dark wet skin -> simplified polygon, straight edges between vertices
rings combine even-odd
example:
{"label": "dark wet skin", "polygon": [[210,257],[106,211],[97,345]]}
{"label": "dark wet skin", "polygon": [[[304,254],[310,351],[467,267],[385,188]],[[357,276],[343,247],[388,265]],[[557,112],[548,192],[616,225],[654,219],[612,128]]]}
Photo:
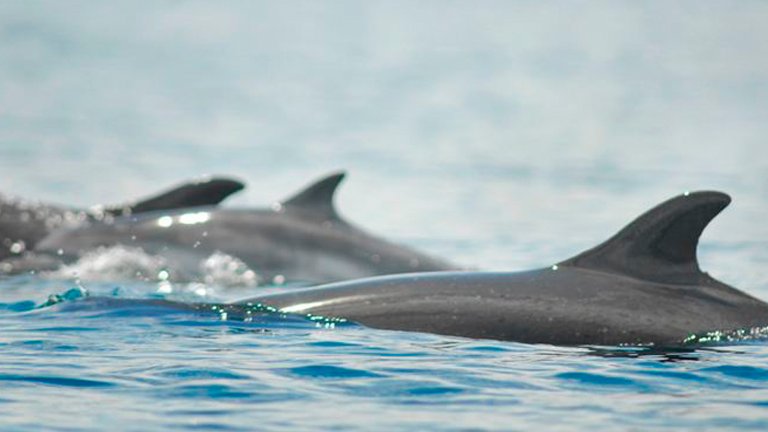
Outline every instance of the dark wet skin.
{"label": "dark wet skin", "polygon": [[768,326],[768,304],[714,279],[700,271],[696,257],[698,239],[703,229],[730,201],[727,195],[716,192],[698,192],[676,197],[650,210],[603,244],[549,268],[517,273],[453,272],[389,276],[338,283],[281,294],[255,297],[237,303],[241,306],[256,303],[291,312],[343,318],[374,328],[424,332],[475,338],[564,345],[678,345],[693,335],[713,331],[745,329]]}

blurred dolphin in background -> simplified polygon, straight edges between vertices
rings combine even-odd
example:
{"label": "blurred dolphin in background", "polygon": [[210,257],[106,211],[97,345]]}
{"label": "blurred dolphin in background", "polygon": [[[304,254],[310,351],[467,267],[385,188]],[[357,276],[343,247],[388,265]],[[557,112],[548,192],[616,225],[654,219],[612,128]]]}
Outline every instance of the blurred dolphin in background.
{"label": "blurred dolphin in background", "polygon": [[[85,217],[73,226],[60,226],[47,232],[44,237],[36,240],[27,263],[52,258],[60,262],[72,262],[92,251],[117,245],[131,246],[151,255],[163,258],[171,277],[184,279],[195,272],[207,258],[217,253],[227,254],[245,265],[263,281],[280,283],[287,282],[320,283],[387,274],[460,269],[453,264],[371,235],[349,223],[339,216],[333,205],[333,196],[345,173],[337,172],[315,182],[290,198],[264,209],[241,209],[215,207],[213,202],[199,202],[197,207],[169,205],[165,199],[125,206],[124,210],[108,212],[110,217]],[[20,269],[35,268],[21,260],[10,264]]]}
{"label": "blurred dolphin in background", "polygon": [[88,209],[80,209],[8,196],[0,195],[0,260],[21,256],[23,252],[35,250],[38,243],[52,233],[61,228],[77,226],[90,221],[111,221],[118,217],[156,211],[169,211],[188,207],[208,205],[215,206],[232,194],[244,188],[244,184],[236,180],[218,177],[204,177],[196,180],[189,181],[147,198],[119,205],[108,206],[98,205]]}

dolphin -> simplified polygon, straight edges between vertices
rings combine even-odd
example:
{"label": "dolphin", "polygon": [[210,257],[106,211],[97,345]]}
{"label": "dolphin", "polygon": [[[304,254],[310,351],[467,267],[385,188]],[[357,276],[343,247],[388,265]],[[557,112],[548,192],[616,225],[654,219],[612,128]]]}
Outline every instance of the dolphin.
{"label": "dolphin", "polygon": [[713,278],[700,270],[696,253],[699,238],[704,228],[731,201],[728,195],[718,192],[705,191],[685,194],[671,199],[649,210],[605,242],[574,257],[541,269],[519,272],[453,272],[419,273],[362,279],[246,299],[229,306],[235,309],[259,305],[285,312],[350,320],[373,328],[422,332],[473,338],[561,345],[652,345],[672,346],[692,341],[691,336],[720,331],[738,331],[768,326],[768,304]]}
{"label": "dolphin", "polygon": [[45,203],[8,196],[0,195],[0,260],[22,256],[24,252],[34,250],[38,243],[59,228],[76,226],[86,221],[108,221],[115,217],[154,211],[169,210],[202,205],[216,205],[232,194],[244,188],[244,184],[236,180],[216,177],[204,177],[186,182],[149,197],[120,205],[108,206],[99,205],[88,209],[81,209]]}
{"label": "dolphin", "polygon": [[222,253],[240,260],[262,280],[277,283],[288,282],[320,283],[394,273],[432,271],[458,269],[455,265],[371,235],[344,220],[335,210],[333,199],[337,187],[345,176],[344,172],[336,172],[313,183],[290,198],[263,209],[244,209],[204,206],[174,210],[147,211],[105,220],[87,220],[75,228],[54,230],[37,244],[34,252],[48,255],[57,254],[67,259],[74,260],[93,250],[118,244],[138,248],[151,255],[164,258],[172,277],[183,280],[213,254]]}

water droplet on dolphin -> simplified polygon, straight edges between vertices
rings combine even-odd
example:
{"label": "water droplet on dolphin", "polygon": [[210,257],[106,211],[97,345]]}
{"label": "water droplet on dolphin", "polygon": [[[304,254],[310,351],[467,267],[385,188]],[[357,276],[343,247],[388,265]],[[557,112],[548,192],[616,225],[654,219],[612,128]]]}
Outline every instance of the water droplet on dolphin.
{"label": "water droplet on dolphin", "polygon": [[204,223],[210,220],[210,213],[206,212],[199,212],[195,213],[190,213],[184,214],[178,217],[179,223],[186,225],[192,225],[197,224]]}
{"label": "water droplet on dolphin", "polygon": [[14,254],[19,254],[25,250],[26,246],[25,242],[21,240],[18,241],[13,243],[10,247],[10,252]]}

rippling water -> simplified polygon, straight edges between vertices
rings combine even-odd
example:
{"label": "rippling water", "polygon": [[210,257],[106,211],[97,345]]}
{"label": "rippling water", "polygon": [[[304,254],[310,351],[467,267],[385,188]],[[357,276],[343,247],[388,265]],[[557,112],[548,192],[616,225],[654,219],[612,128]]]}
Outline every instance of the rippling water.
{"label": "rippling water", "polygon": [[329,429],[407,430],[422,429],[457,430],[509,430],[587,428],[608,424],[629,430],[655,427],[710,429],[734,428],[761,429],[768,426],[765,410],[768,403],[768,345],[760,343],[663,353],[624,348],[565,348],[447,338],[424,334],[376,331],[349,323],[329,330],[306,320],[270,316],[251,323],[222,321],[214,314],[199,314],[128,300],[78,300],[70,291],[70,300],[40,309],[23,302],[4,306],[0,381],[4,389],[0,407],[4,425],[29,429],[98,429],[105,425],[126,431],[164,428],[242,430]]}
{"label": "rippling water", "polygon": [[[0,192],[76,206],[124,202],[205,173],[234,175],[249,183],[246,191],[225,205],[262,206],[285,197],[318,176],[340,168],[350,171],[336,201],[342,215],[375,233],[475,268],[514,270],[549,265],[597,244],[651,206],[684,190],[717,189],[731,193],[734,203],[706,229],[699,250],[702,267],[716,277],[768,300],[768,146],[768,36],[764,21],[768,8],[763,2],[599,2],[586,4],[545,2],[293,2],[289,3],[168,1],[149,4],[33,1],[0,4]],[[125,430],[178,429],[219,430],[504,430],[625,429],[766,429],[768,418],[768,341],[753,341],[671,353],[601,347],[564,348],[373,330],[353,324],[330,326],[303,318],[268,315],[252,322],[222,320],[221,314],[180,310],[152,300],[220,302],[275,288],[260,286],[227,269],[231,258],[216,255],[198,283],[162,281],[155,258],[124,247],[88,256],[63,273],[0,277],[0,430]]]}

